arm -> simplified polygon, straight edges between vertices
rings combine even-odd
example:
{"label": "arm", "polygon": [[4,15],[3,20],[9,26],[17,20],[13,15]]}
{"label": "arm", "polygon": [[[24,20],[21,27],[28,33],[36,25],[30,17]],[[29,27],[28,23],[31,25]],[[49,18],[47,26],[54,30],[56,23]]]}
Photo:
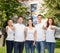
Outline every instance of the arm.
{"label": "arm", "polygon": [[60,29],[60,27],[56,27],[58,26],[54,27],[57,29]]}
{"label": "arm", "polygon": [[26,36],[27,28],[25,28],[24,31],[24,41],[26,41]]}
{"label": "arm", "polygon": [[54,26],[55,27],[51,27],[51,31],[52,30],[60,29],[60,27]]}
{"label": "arm", "polygon": [[24,41],[26,41],[26,31],[24,31]]}
{"label": "arm", "polygon": [[13,26],[12,29],[13,30],[15,31],[16,28]]}
{"label": "arm", "polygon": [[6,33],[8,30],[8,26],[6,26]]}
{"label": "arm", "polygon": [[42,28],[43,30],[47,30],[47,27],[43,26]]}
{"label": "arm", "polygon": [[52,27],[49,29],[54,30],[57,28]]}
{"label": "arm", "polygon": [[35,29],[34,36],[34,41],[33,45],[35,46],[36,40],[36,33],[37,33]]}

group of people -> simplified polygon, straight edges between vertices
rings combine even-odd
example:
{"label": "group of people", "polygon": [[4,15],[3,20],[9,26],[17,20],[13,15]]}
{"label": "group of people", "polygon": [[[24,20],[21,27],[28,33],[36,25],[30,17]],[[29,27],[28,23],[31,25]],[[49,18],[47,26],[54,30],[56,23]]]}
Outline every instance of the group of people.
{"label": "group of people", "polygon": [[54,53],[55,45],[56,40],[55,42],[55,36],[54,36],[56,28],[57,28],[54,23],[54,19],[50,17],[50,19],[49,17],[46,23],[46,26],[42,21],[43,17],[42,16],[40,13],[37,17],[37,23],[34,27],[32,19],[29,19],[27,23],[27,25],[26,27],[23,23],[23,17],[19,16],[16,24],[15,23],[14,25],[12,20],[8,20],[8,25],[6,27],[7,36],[6,41],[6,47],[7,53],[12,53],[13,47],[14,49],[14,53],[23,53],[24,45],[25,47],[26,53],[36,53],[34,51],[36,47],[36,49],[37,53],[45,53],[45,46],[48,50],[48,53]]}

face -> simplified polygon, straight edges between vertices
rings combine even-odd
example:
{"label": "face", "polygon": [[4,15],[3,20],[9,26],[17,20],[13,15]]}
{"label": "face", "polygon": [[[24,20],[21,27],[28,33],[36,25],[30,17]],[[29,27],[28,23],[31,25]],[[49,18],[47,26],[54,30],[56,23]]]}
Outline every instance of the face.
{"label": "face", "polygon": [[32,20],[29,20],[28,23],[30,25],[32,25]]}
{"label": "face", "polygon": [[10,19],[8,22],[8,25],[12,25],[13,23],[12,19],[11,21]]}
{"label": "face", "polygon": [[42,18],[42,16],[38,16],[38,22],[41,22]]}
{"label": "face", "polygon": [[49,24],[52,25],[52,21],[53,23],[52,19],[49,19]]}
{"label": "face", "polygon": [[18,24],[19,22],[20,24],[23,22],[23,18],[19,18],[18,20]]}

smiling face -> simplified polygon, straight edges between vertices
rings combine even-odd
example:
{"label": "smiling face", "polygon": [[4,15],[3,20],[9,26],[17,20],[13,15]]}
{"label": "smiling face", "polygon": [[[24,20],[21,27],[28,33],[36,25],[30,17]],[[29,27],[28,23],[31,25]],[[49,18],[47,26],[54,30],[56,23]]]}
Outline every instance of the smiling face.
{"label": "smiling face", "polygon": [[8,20],[8,24],[10,27],[13,23],[13,21],[12,20]]}
{"label": "smiling face", "polygon": [[33,22],[30,18],[28,21],[28,22],[27,26],[31,26],[34,27]]}
{"label": "smiling face", "polygon": [[18,23],[22,24],[23,20],[23,18],[21,17],[18,18]]}
{"label": "smiling face", "polygon": [[42,16],[38,16],[37,20],[38,18],[38,22],[39,24],[42,20]]}
{"label": "smiling face", "polygon": [[54,20],[53,18],[48,18],[47,25],[48,28],[49,26],[50,25],[55,25]]}
{"label": "smiling face", "polygon": [[49,19],[49,25],[52,25],[53,22],[52,19]]}
{"label": "smiling face", "polygon": [[28,23],[30,25],[32,25],[32,20],[29,20]]}

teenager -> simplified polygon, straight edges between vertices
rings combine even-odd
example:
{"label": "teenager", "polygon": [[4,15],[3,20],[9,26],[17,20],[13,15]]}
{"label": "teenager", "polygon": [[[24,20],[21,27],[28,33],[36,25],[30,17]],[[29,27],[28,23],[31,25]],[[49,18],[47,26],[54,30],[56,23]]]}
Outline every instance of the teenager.
{"label": "teenager", "polygon": [[36,45],[37,53],[44,53],[45,51],[45,33],[43,28],[44,24],[42,21],[42,15],[39,14],[37,18],[38,23],[35,25],[36,31],[37,31],[37,35],[35,36],[37,36],[36,41]]}
{"label": "teenager", "polygon": [[28,22],[28,24],[25,30],[26,32],[26,41],[25,45],[26,49],[26,53],[34,53],[35,46],[36,38],[36,30],[34,26],[33,27],[33,23],[31,19],[29,19]]}
{"label": "teenager", "polygon": [[13,48],[14,44],[14,32],[13,21],[12,20],[8,20],[8,25],[6,27],[7,36],[6,41],[6,45],[7,53],[12,53]]}
{"label": "teenager", "polygon": [[25,30],[24,32],[25,27],[23,23],[21,22],[23,22],[23,18],[21,17],[22,16],[18,17],[18,23],[14,25],[15,29],[15,33],[14,46],[14,53],[23,53],[24,45],[24,40]]}
{"label": "teenager", "polygon": [[55,36],[55,31],[56,27],[54,23],[54,19],[52,18],[48,18],[46,30],[46,43],[48,51],[48,53],[54,53],[55,46],[56,40],[55,42],[55,37],[54,34]]}

